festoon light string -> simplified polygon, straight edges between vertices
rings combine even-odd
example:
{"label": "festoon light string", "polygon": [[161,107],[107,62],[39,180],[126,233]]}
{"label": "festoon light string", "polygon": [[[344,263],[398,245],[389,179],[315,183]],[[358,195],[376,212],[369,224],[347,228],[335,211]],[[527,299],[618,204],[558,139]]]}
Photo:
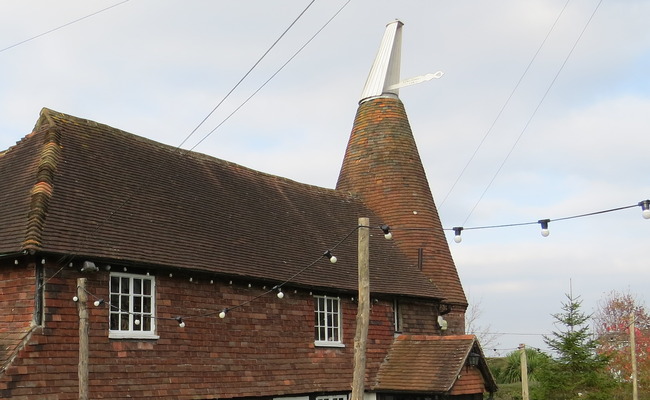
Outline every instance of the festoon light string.
{"label": "festoon light string", "polygon": [[591,216],[603,214],[637,207],[641,207],[642,213],[642,217],[645,219],[650,219],[650,200],[646,199],[635,204],[609,209],[592,212],[559,218],[552,219],[548,218],[535,221],[519,223],[471,227],[454,227],[446,230],[454,232],[454,242],[459,243],[462,241],[461,232],[469,230],[475,230],[514,227],[528,225],[534,225],[539,224],[541,229],[541,234],[544,238],[550,235],[549,226],[550,223]]}
{"label": "festoon light string", "polygon": [[[337,263],[337,258],[334,254],[334,250],[347,240],[355,232],[361,228],[376,228],[378,227],[358,225],[346,234],[343,238],[313,261],[307,265],[283,282],[275,285],[268,290],[248,300],[231,307],[226,307],[217,311],[187,316],[159,317],[154,315],[148,316],[153,319],[172,320],[177,321],[181,328],[186,326],[185,321],[189,319],[205,318],[217,314],[222,319],[226,317],[228,313],[251,303],[271,293],[276,292],[279,299],[285,298],[281,289],[325,257],[332,263]],[[496,229],[539,224],[541,228],[541,234],[545,237],[549,235],[549,223],[598,215],[637,207],[641,207],[643,219],[650,219],[650,200],[644,200],[635,204],[614,208],[553,219],[549,218],[528,222],[470,227],[455,227],[445,230],[454,232],[454,241],[458,243],[462,242],[461,232],[465,230]],[[109,302],[107,304],[103,299],[84,289],[88,295],[95,299],[94,306],[100,306],[106,303],[110,308],[125,314],[136,315],[142,315],[141,312],[131,312],[127,310],[123,310]],[[379,228],[387,240],[392,239],[393,235],[392,231],[425,230],[430,228],[392,228],[388,225],[380,225]],[[77,295],[72,300],[78,301]]]}
{"label": "festoon light string", "polygon": [[[245,306],[271,293],[276,292],[277,297],[281,299],[285,297],[282,289],[285,285],[289,284],[297,277],[312,267],[324,258],[328,259],[331,263],[336,263],[338,260],[334,254],[334,250],[347,240],[356,231],[361,228],[374,228],[376,227],[359,225],[350,231],[340,240],[334,245],[313,261],[298,271],[286,280],[274,286],[260,294],[250,299],[231,307],[227,307],[217,311],[187,316],[180,315],[171,317],[161,317],[153,315],[147,315],[149,318],[161,320],[173,320],[177,322],[182,329],[186,326],[186,320],[210,317],[216,314],[222,319],[226,317],[228,313],[234,310]],[[96,308],[105,304],[111,309],[120,313],[135,316],[142,316],[143,312],[132,312],[128,310],[123,310],[118,306],[108,302],[84,288],[83,290],[94,299],[93,303]],[[392,238],[392,234],[388,225],[382,225],[378,227],[388,241]],[[133,324],[139,325],[140,321],[136,319]],[[79,301],[78,297],[74,296],[73,301]]]}

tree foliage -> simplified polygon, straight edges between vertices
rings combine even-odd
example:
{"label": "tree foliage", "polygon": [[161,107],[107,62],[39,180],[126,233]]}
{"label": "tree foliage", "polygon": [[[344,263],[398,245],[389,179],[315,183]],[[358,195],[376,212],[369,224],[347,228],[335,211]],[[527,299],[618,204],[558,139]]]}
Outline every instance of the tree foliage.
{"label": "tree foliage", "polygon": [[[507,354],[505,358],[503,367],[496,371],[495,378],[499,384],[503,383],[504,384],[521,382],[521,350],[516,350]],[[537,372],[542,364],[548,361],[549,357],[545,354],[536,349],[526,348],[524,351],[526,352],[527,368],[527,375],[530,382],[537,382]]]}
{"label": "tree foliage", "polygon": [[562,303],[562,312],[553,315],[558,324],[564,327],[558,332],[552,332],[552,336],[544,336],[545,344],[554,352],[554,357],[548,362],[543,364],[536,375],[539,383],[531,394],[537,399],[552,400],[565,400],[576,399],[603,400],[611,398],[611,393],[616,383],[607,370],[608,359],[605,355],[597,353],[598,342],[593,339],[587,323],[590,317],[581,311],[581,300],[568,293],[566,303]]}
{"label": "tree foliage", "polygon": [[631,323],[630,316],[634,315],[635,337],[635,349],[637,361],[637,371],[639,388],[650,389],[650,318],[644,305],[631,294],[612,291],[598,304],[598,309],[593,318],[596,333],[598,340],[598,352],[605,355],[610,359],[609,366],[610,372],[620,381],[624,383],[631,383],[632,370],[630,342],[630,331]]}

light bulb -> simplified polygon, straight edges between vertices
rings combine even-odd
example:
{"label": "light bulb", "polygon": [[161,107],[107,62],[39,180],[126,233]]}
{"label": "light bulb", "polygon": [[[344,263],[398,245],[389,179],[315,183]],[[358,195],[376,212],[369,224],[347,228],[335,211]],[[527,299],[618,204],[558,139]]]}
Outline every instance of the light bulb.
{"label": "light bulb", "polygon": [[642,217],[645,219],[650,219],[650,200],[645,200],[638,203],[638,204],[642,209]]}
{"label": "light bulb", "polygon": [[277,296],[279,299],[283,299],[284,298],[284,294],[280,289],[277,294]]}
{"label": "light bulb", "polygon": [[337,261],[337,260],[336,256],[333,255],[330,250],[327,250],[323,255],[329,259],[331,263],[336,263]]}
{"label": "light bulb", "polygon": [[219,313],[219,317],[222,319],[226,317],[226,311],[224,310]]}
{"label": "light bulb", "polygon": [[385,239],[390,240],[392,239],[392,234],[390,231],[390,227],[387,225],[383,225],[379,228],[383,231]]}
{"label": "light bulb", "polygon": [[180,322],[179,326],[180,328],[184,328],[185,326],[185,322]]}
{"label": "light bulb", "polygon": [[139,319],[135,319],[134,322],[134,323],[136,326],[140,325],[140,321]]}
{"label": "light bulb", "polygon": [[550,219],[545,219],[543,220],[539,220],[538,222],[541,226],[541,234],[544,238],[545,237],[549,236],[550,232],[549,233],[548,225],[550,221]]}
{"label": "light bulb", "polygon": [[454,227],[453,230],[455,234],[454,238],[454,242],[456,243],[460,243],[462,241],[461,232],[462,232],[464,228],[462,227]]}
{"label": "light bulb", "polygon": [[77,296],[74,296],[73,299],[74,302],[78,302],[78,300],[79,300]]}
{"label": "light bulb", "polygon": [[103,299],[99,299],[94,302],[94,306],[97,307],[103,304],[104,302],[104,300]]}

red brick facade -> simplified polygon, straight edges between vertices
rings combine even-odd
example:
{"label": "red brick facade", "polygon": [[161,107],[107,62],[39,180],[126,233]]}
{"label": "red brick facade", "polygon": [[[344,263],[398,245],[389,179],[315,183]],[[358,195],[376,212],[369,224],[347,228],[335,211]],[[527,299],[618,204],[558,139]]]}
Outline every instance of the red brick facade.
{"label": "red brick facade", "polygon": [[[97,273],[80,273],[77,267],[62,267],[48,261],[46,265],[47,284],[44,293],[44,325],[35,330],[14,361],[0,377],[0,398],[76,399],[78,395],[79,321],[77,306],[73,299],[76,293],[76,278],[86,277],[89,296],[90,327],[89,376],[91,398],[167,398],[184,399],[248,397],[263,397],[349,391],[352,374],[356,310],[355,293],[340,294],[343,312],[343,347],[314,347],[314,294],[307,290],[284,288],[285,297],[280,299],[272,293],[247,303],[270,288],[262,282],[231,282],[207,275],[160,271],[155,272],[156,288],[157,340],[117,340],[108,338],[108,309],[106,305],[96,307],[92,304],[95,299],[107,299],[109,272],[102,267]],[[3,318],[7,318],[6,310],[16,310],[12,332],[24,336],[33,318],[34,268],[22,264],[1,270]],[[393,299],[372,299],[367,358],[368,382],[372,381],[394,338]],[[401,303],[403,326],[413,333],[434,332],[437,306],[423,301]],[[236,307],[241,303],[222,320],[217,315],[220,309]],[[181,329],[175,316],[182,316],[186,326]],[[128,268],[129,273],[147,273]],[[113,266],[113,271],[124,269]]]}

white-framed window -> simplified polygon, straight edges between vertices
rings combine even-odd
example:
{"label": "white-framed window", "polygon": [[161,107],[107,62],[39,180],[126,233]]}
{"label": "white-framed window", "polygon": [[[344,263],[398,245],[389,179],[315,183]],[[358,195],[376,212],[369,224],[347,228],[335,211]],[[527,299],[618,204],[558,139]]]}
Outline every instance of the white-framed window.
{"label": "white-framed window", "polygon": [[315,400],[348,400],[348,395],[346,394],[343,394],[339,395],[332,395],[320,396],[316,396]]}
{"label": "white-framed window", "polygon": [[109,338],[126,338],[157,339],[158,337],[155,333],[155,280],[154,276],[112,272],[110,276]]}
{"label": "white-framed window", "polygon": [[342,339],[342,333],[341,302],[339,297],[321,296],[314,296],[315,312],[315,346],[343,346]]}

